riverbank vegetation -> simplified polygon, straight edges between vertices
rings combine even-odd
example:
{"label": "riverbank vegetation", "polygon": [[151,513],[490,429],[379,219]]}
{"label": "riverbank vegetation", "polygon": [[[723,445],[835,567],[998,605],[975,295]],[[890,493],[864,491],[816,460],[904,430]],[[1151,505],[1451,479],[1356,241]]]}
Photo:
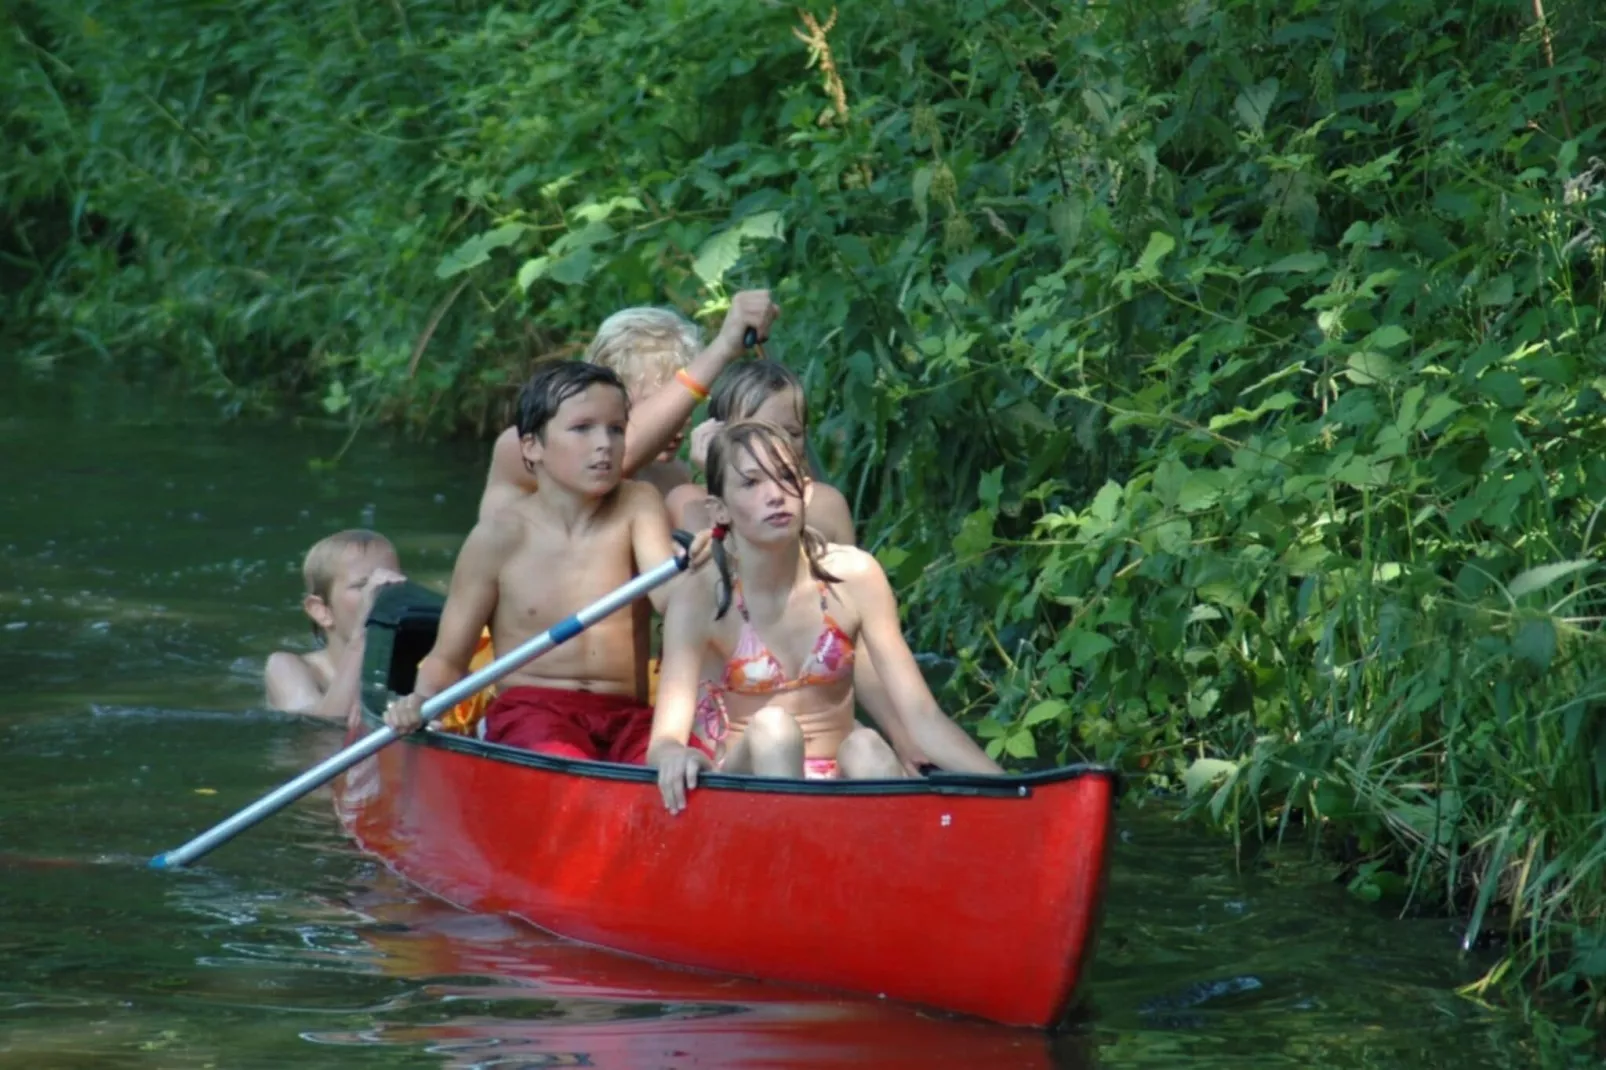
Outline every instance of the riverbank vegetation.
{"label": "riverbank vegetation", "polygon": [[824,458],[917,615],[910,624],[926,648],[958,652],[950,695],[996,752],[1022,762],[1086,758],[1118,764],[1143,784],[1186,787],[1198,814],[1251,846],[1296,830],[1343,861],[1355,895],[1463,917],[1469,945],[1497,936],[1512,954],[1473,996],[1521,990],[1557,1009],[1539,1028],[1573,1040],[1606,1018],[1606,574],[1597,566],[1606,529],[1606,146],[1606,15],[1586,0],[1144,0],[1114,5],[985,0],[795,7],[692,0],[527,4],[245,0],[228,6],[58,0],[15,7],[0,56],[10,154],[0,165],[0,262],[8,340],[40,374],[174,374],[229,412],[311,411],[428,434],[493,431],[531,358],[577,351],[605,313],[628,302],[671,302],[712,322],[732,287],[773,280],[785,311],[775,353],[807,371]]}

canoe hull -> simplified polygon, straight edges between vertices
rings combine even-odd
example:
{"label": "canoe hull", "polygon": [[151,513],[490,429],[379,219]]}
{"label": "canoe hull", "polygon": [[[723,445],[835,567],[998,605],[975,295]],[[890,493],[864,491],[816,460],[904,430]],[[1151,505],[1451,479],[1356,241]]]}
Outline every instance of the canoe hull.
{"label": "canoe hull", "polygon": [[[386,749],[347,773],[335,791],[339,815],[361,846],[431,893],[468,909],[513,914],[561,936],[676,964],[891,998],[1019,1026],[1052,1027],[1070,1007],[1097,929],[1108,860],[1116,780],[1108,770],[1076,767],[1020,777],[940,777],[910,781],[823,783],[712,775],[678,817],[664,811],[651,769],[546,757],[446,733],[427,732]],[[409,620],[406,611],[370,625],[371,709],[387,689],[405,687],[418,642],[396,642]],[[433,625],[414,604],[412,629]]]}

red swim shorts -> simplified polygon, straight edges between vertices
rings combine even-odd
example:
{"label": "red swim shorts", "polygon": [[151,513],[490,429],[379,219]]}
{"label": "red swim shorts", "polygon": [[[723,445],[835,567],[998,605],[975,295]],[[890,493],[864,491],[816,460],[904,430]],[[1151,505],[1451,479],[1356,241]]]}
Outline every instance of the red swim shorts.
{"label": "red swim shorts", "polygon": [[650,735],[653,709],[640,703],[635,696],[533,687],[514,687],[500,693],[485,713],[485,740],[554,756],[644,765]]}

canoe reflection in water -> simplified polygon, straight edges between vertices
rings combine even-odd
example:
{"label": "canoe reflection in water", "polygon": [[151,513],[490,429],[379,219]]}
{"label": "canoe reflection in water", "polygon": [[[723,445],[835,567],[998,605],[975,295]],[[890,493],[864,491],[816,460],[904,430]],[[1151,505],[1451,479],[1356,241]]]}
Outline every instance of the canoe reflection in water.
{"label": "canoe reflection in water", "polygon": [[307,1041],[332,1046],[393,1046],[427,1052],[455,1068],[584,1067],[611,1070],[646,1068],[865,1068],[1002,1067],[1082,1070],[1090,1064],[1043,1033],[920,1014],[907,1008],[852,998],[808,1000],[806,995],[782,986],[681,970],[566,941],[504,916],[464,913],[417,892],[387,872],[348,904],[369,922],[356,928],[372,955],[371,966],[388,975],[419,980],[419,986],[374,1011],[375,1024],[363,1030],[305,1033]]}

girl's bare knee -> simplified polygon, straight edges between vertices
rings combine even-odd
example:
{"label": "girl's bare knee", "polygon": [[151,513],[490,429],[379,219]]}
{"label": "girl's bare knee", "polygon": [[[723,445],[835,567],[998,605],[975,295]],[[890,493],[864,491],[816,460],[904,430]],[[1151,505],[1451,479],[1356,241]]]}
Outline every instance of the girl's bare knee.
{"label": "girl's bare knee", "polygon": [[803,776],[805,741],[802,730],[790,713],[777,707],[768,706],[757,711],[749,721],[744,732],[754,774],[768,776]]}
{"label": "girl's bare knee", "polygon": [[788,712],[776,706],[766,706],[754,713],[747,726],[746,731],[754,740],[762,739],[771,744],[789,744],[793,742],[801,744],[803,740],[803,733],[795,718]]}
{"label": "girl's bare knee", "polygon": [[904,774],[901,764],[889,744],[874,730],[862,726],[853,730],[843,741],[838,750],[837,761],[840,775],[846,779],[878,779],[901,778]]}

